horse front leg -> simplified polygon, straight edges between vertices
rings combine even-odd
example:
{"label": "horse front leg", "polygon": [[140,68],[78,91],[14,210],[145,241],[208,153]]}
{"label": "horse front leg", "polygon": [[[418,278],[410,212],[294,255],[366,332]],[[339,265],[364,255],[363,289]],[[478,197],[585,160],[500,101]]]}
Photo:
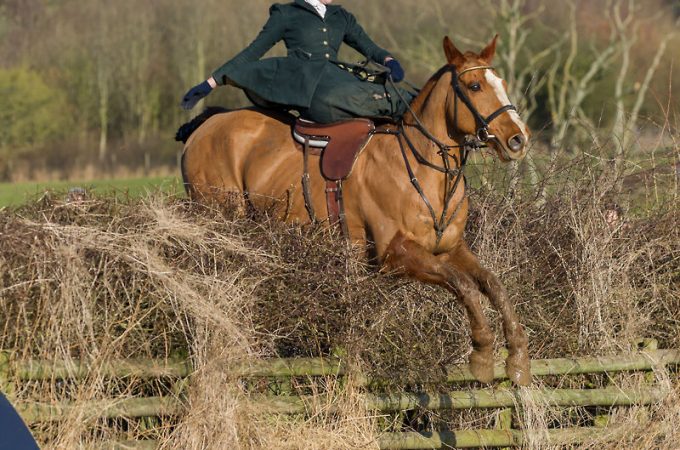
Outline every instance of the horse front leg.
{"label": "horse front leg", "polygon": [[506,372],[508,376],[516,385],[525,386],[531,383],[530,362],[528,351],[528,339],[504,287],[496,275],[481,265],[478,259],[469,249],[464,242],[457,249],[440,257],[462,272],[467,274],[475,280],[481,290],[489,299],[494,307],[500,314],[502,318],[503,328],[507,343],[509,356],[506,360]]}
{"label": "horse front leg", "polygon": [[412,277],[424,282],[439,285],[454,293],[463,304],[466,310],[471,325],[471,337],[473,349],[469,359],[471,371],[480,382],[488,383],[493,380],[493,348],[494,336],[487,319],[483,313],[481,303],[481,294],[474,280],[468,275],[460,271],[450,264],[429,252],[423,247],[414,241],[406,238],[400,231],[391,241],[386,251],[383,265],[388,269],[393,269],[407,276]]}

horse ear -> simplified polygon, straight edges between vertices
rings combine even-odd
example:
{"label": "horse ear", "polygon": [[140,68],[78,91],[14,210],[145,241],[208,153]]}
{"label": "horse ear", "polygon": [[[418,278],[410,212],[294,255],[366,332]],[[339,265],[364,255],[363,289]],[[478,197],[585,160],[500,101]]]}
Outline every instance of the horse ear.
{"label": "horse ear", "polygon": [[481,59],[483,59],[488,62],[491,63],[495,54],[497,40],[500,35],[496,34],[490,43],[484,48],[480,54]]}
{"label": "horse ear", "polygon": [[459,51],[448,36],[445,36],[443,43],[444,51],[448,61],[448,63],[452,65],[461,62],[464,58],[463,54]]}

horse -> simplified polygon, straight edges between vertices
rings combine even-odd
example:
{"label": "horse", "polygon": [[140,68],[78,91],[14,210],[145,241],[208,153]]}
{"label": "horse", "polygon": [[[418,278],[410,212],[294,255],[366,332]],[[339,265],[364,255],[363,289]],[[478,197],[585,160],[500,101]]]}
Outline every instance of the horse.
{"label": "horse", "polygon": [[[464,240],[463,235],[468,213],[468,202],[463,172],[466,157],[472,146],[486,145],[504,162],[522,159],[526,154],[530,131],[508,98],[506,82],[499,76],[491,64],[496,51],[497,34],[480,53],[459,51],[447,35],[442,42],[447,63],[431,77],[412,102],[408,111],[392,131],[374,134],[357,159],[350,177],[343,183],[346,227],[350,242],[371,253],[380,268],[448,289],[463,304],[470,322],[472,349],[469,359],[471,372],[480,382],[490,383],[494,376],[493,344],[495,337],[480,304],[484,294],[500,314],[508,349],[505,367],[508,378],[517,385],[529,385],[531,379],[527,337],[504,287],[495,274],[481,265]],[[182,173],[189,196],[193,201],[224,203],[234,192],[245,205],[261,208],[277,203],[276,215],[287,222],[304,224],[311,222],[301,187],[304,155],[290,134],[294,116],[250,108],[209,115],[189,125],[182,161]],[[317,211],[325,206],[324,180],[319,171],[312,170],[309,176],[310,195],[308,200]]]}

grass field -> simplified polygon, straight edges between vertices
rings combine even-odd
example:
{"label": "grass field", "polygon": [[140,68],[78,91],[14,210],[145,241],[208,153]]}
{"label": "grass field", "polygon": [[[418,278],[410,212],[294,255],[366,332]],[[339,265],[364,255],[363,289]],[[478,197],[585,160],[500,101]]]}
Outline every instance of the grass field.
{"label": "grass field", "polygon": [[110,179],[90,181],[64,181],[42,182],[0,183],[0,207],[17,206],[22,204],[29,200],[39,198],[47,192],[65,195],[71,187],[80,187],[98,194],[106,194],[111,193],[117,196],[127,196],[138,197],[149,192],[160,191],[171,193],[184,193],[181,181],[178,177],[151,177],[149,178],[117,179]]}

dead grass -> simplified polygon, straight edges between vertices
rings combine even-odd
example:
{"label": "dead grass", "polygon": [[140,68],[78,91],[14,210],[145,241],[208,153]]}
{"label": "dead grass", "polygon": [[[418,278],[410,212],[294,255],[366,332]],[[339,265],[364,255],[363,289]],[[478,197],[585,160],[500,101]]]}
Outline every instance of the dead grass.
{"label": "dead grass", "polygon": [[[391,381],[382,390],[444,389],[437,381],[445,365],[463,362],[470,346],[463,308],[441,290],[381,273],[348,255],[338,236],[318,228],[297,228],[271,221],[262,214],[244,218],[187,203],[183,200],[160,196],[129,202],[97,197],[66,204],[58,196],[0,214],[0,348],[13,349],[16,358],[89,359],[96,365],[114,358],[189,356],[196,370],[185,392],[188,409],[183,416],[149,420],[94,419],[76,410],[62,422],[34,426],[44,448],[81,448],[104,439],[156,438],[168,449],[239,448],[376,448],[377,431],[453,429],[493,426],[495,411],[421,412],[377,417],[362,407],[362,391],[350,381],[297,379],[293,390],[315,395],[308,417],[261,416],[248,408],[247,396],[267,388],[245,384],[227,375],[226,366],[268,357],[343,354],[356,369]],[[473,191],[473,209],[468,226],[468,240],[483,262],[502,276],[528,330],[533,358],[627,352],[634,337],[657,338],[662,348],[680,347],[679,239],[677,202],[609,220],[606,212],[612,197],[598,191],[596,179],[572,178],[567,178],[539,209],[528,195],[506,200],[496,191]],[[671,391],[667,402],[648,409],[555,408],[522,401],[517,425],[534,429],[528,448],[549,448],[544,431],[553,427],[592,424],[593,415],[604,414],[627,429],[613,444],[589,443],[582,448],[671,448],[680,438],[676,424],[680,418],[677,373],[658,371],[654,376]],[[141,395],[176,395],[176,380],[110,380],[94,370],[86,380],[33,382],[16,385],[15,399],[48,401],[128,398]],[[639,386],[649,381],[639,375],[593,376],[537,379],[536,387]],[[486,305],[496,331],[500,331],[498,316]]]}

